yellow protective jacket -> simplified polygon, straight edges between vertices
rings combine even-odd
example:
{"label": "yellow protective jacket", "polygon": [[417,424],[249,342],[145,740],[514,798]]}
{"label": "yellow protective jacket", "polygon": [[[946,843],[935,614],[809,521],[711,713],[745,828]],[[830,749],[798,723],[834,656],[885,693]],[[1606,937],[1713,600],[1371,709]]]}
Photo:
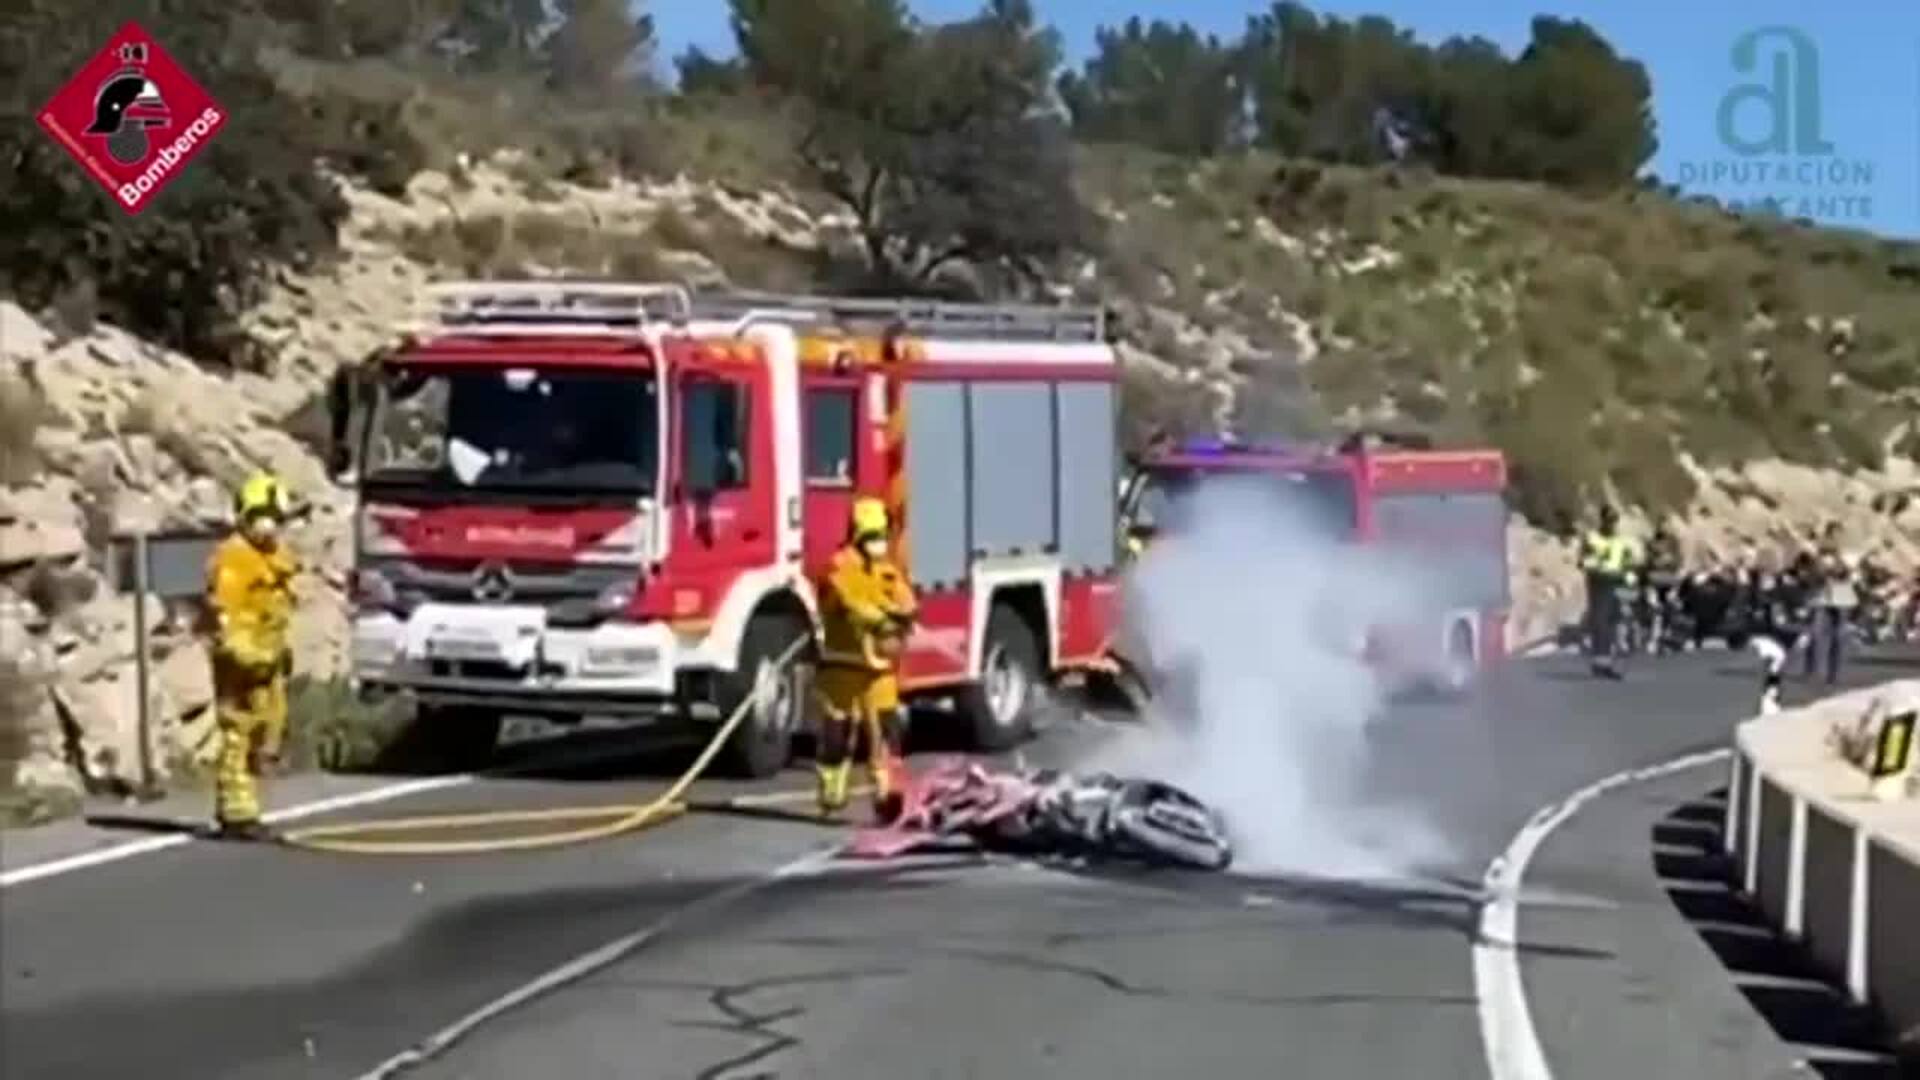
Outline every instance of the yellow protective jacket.
{"label": "yellow protective jacket", "polygon": [[888,559],[870,560],[856,548],[846,547],[836,552],[820,592],[822,631],[821,662],[882,672],[893,669],[897,659],[897,647],[907,631],[907,625],[917,614],[917,602],[907,573]]}
{"label": "yellow protective jacket", "polygon": [[222,542],[209,560],[207,592],[215,656],[246,672],[268,677],[283,664],[290,650],[290,626],[295,597],[291,584],[299,566],[283,544],[265,552],[237,532]]}

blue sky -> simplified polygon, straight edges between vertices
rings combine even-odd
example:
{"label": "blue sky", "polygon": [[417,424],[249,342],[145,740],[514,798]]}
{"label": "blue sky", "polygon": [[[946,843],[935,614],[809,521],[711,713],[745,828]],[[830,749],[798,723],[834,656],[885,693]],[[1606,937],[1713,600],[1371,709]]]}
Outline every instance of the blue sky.
{"label": "blue sky", "polygon": [[[1381,14],[1430,41],[1456,34],[1485,36],[1513,53],[1525,45],[1530,19],[1538,13],[1580,18],[1595,26],[1616,48],[1646,64],[1652,76],[1661,148],[1652,166],[1664,178],[1720,197],[1777,199],[1788,213],[1889,235],[1920,238],[1920,3],[1915,0],[1828,0],[1818,5],[1772,0],[1413,0],[1331,0],[1307,5],[1317,12],[1345,17]],[[1817,82],[1821,139],[1832,146],[1828,154],[1769,153],[1744,158],[1722,142],[1717,119],[1724,98],[1743,84],[1770,81],[1777,59],[1790,53],[1777,36],[1760,43],[1758,65],[1744,73],[1734,68],[1733,45],[1750,29],[1787,26],[1803,31],[1817,58]],[[1254,0],[1195,0],[1096,4],[1088,0],[1036,0],[1041,16],[1061,31],[1074,62],[1091,51],[1096,26],[1135,15],[1183,20],[1207,32],[1236,37],[1248,16],[1269,6]],[[725,0],[652,0],[650,5],[666,57],[693,43],[716,53],[733,51]],[[1732,114],[1738,139],[1764,138],[1769,112],[1761,94],[1745,93]],[[978,0],[908,0],[916,13],[931,22],[963,17],[979,9]]]}

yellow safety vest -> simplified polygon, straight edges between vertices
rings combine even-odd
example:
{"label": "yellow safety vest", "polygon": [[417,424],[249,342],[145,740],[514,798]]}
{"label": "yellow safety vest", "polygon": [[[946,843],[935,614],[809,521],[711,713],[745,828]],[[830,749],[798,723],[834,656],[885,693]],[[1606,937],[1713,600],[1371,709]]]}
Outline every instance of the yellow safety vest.
{"label": "yellow safety vest", "polygon": [[1585,551],[1581,564],[1583,570],[1590,572],[1618,575],[1626,574],[1635,560],[1635,546],[1628,538],[1616,535],[1608,535],[1595,531],[1587,534],[1585,541]]}

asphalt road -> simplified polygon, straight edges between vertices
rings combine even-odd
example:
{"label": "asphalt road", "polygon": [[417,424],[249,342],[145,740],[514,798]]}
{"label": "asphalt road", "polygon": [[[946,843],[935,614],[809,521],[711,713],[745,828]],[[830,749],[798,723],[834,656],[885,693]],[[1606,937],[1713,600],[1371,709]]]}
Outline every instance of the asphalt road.
{"label": "asphalt road", "polygon": [[[1534,810],[1601,776],[1725,742],[1757,691],[1747,665],[1722,653],[1643,665],[1624,684],[1595,683],[1564,658],[1521,664],[1470,705],[1406,707],[1377,729],[1370,788],[1417,813],[1447,840],[1445,856],[1402,881],[1064,871],[1006,862],[935,860],[886,867],[827,865],[769,878],[837,835],[813,823],[702,814],[636,837],[547,853],[431,860],[334,856],[201,842],[0,890],[0,1075],[10,1077],[354,1078],[561,964],[673,917],[658,933],[595,972],[481,1025],[406,1075],[452,1078],[1064,1077],[1486,1077],[1469,955],[1478,909],[1467,891]],[[1525,982],[1551,1069],[1562,1079],[1634,1076],[1747,1077],[1783,1071],[1789,1059],[1655,886],[1648,831],[1663,810],[1721,783],[1718,770],[1699,770],[1598,803],[1549,840],[1530,875],[1520,921]],[[489,780],[380,807],[393,814],[556,802],[637,800],[663,784],[656,770],[604,767],[541,779]],[[1071,758],[1101,726],[1060,728],[1037,751]],[[1898,674],[1869,667],[1858,681]]]}

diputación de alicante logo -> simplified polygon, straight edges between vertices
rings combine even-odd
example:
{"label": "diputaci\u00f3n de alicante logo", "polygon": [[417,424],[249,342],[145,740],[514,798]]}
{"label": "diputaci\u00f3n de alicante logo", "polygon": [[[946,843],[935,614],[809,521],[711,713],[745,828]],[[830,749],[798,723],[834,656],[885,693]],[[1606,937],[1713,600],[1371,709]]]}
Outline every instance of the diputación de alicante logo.
{"label": "diputaci\u00f3n de alicante logo", "polygon": [[130,214],[138,214],[205,149],[226,123],[227,114],[139,25],[129,22],[67,82],[38,114],[39,124]]}

